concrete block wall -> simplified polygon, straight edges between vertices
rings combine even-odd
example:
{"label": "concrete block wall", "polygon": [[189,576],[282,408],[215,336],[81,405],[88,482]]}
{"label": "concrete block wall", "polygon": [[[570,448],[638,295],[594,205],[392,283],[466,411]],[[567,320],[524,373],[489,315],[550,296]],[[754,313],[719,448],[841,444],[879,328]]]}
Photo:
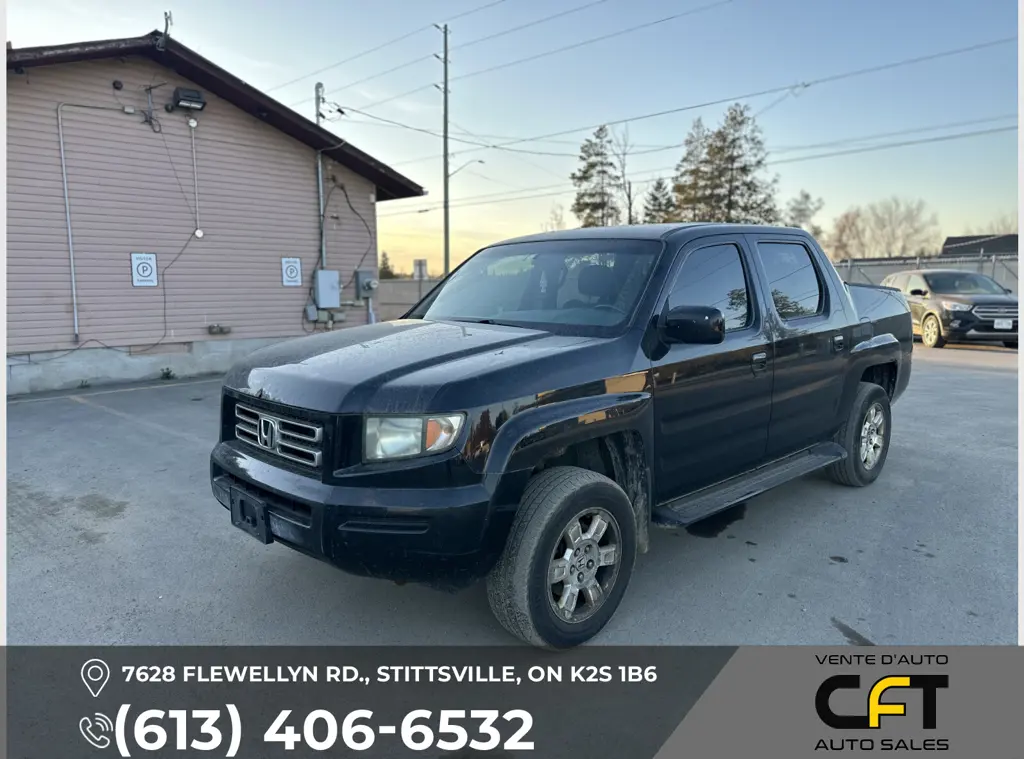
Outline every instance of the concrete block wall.
{"label": "concrete block wall", "polygon": [[433,279],[420,282],[410,279],[385,279],[380,281],[374,305],[378,320],[383,321],[397,319],[416,303],[420,300],[420,291],[424,296],[441,280]]}

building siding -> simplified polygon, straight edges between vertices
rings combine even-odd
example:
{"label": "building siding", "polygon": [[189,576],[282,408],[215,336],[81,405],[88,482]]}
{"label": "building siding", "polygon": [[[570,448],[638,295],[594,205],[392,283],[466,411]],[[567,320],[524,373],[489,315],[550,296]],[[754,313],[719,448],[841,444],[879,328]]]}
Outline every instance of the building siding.
{"label": "building siding", "polygon": [[[201,238],[194,237],[195,205],[188,113],[162,109],[176,86],[196,86],[146,58],[130,58],[30,68],[23,74],[8,72],[7,189],[8,355],[75,348],[67,233],[58,141],[57,104],[64,101],[64,138],[75,257],[80,347],[109,346],[141,350],[159,341],[161,350],[197,341],[290,337],[304,333],[303,310],[319,255],[315,151],[209,93],[195,132]],[[347,284],[356,266],[377,270],[374,188],[371,182],[326,159],[324,177],[336,176],[367,226],[351,211],[342,190],[327,190],[327,268],[338,269]],[[157,253],[159,287],[132,287],[130,252]],[[301,258],[304,287],[282,286],[280,258],[285,256]],[[160,133],[141,121],[146,105],[146,85],[166,83],[153,91],[154,113],[160,123]],[[344,325],[365,323],[365,309],[350,308]],[[231,327],[229,336],[208,335],[211,323]],[[341,299],[355,297],[350,283]],[[111,85],[115,79],[124,83],[119,92]],[[135,107],[135,114],[124,114],[123,106]]]}

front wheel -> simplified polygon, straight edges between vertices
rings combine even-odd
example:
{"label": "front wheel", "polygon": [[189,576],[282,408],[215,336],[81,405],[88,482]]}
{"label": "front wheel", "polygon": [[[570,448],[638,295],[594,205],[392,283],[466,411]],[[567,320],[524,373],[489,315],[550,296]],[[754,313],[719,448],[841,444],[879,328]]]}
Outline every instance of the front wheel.
{"label": "front wheel", "polygon": [[929,315],[925,319],[922,325],[922,342],[926,347],[933,348],[941,348],[945,346],[946,342],[941,333],[941,326],[937,317],[933,315]]}
{"label": "front wheel", "polygon": [[837,436],[837,441],[847,450],[847,458],[831,465],[826,471],[836,483],[854,487],[863,487],[875,481],[883,468],[887,455],[891,434],[891,410],[889,397],[882,387],[874,383],[860,382],[847,422]]}
{"label": "front wheel", "polygon": [[503,553],[487,579],[488,600],[493,614],[506,630],[527,643],[543,648],[564,649],[584,643],[598,633],[612,617],[628,586],[636,555],[636,525],[629,498],[615,482],[596,472],[562,465],[542,472],[529,481]]}

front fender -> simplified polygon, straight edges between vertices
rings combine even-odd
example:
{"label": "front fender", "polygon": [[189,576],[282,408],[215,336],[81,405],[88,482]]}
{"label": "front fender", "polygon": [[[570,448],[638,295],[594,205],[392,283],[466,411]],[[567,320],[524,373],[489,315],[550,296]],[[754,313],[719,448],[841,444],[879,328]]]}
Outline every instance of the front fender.
{"label": "front fender", "polygon": [[490,491],[504,472],[531,470],[551,453],[581,441],[637,427],[640,420],[650,408],[652,401],[651,392],[643,391],[592,396],[544,404],[514,415],[497,432],[484,465],[484,483]]}
{"label": "front fender", "polygon": [[[645,554],[649,545],[650,495],[652,491],[650,479],[653,430],[653,405],[651,392],[644,391],[604,394],[548,403],[516,414],[498,430],[484,465],[482,482],[498,508],[504,510],[517,507],[534,468],[546,458],[559,456],[570,445],[604,437],[603,451],[609,456],[614,478],[630,498],[637,524],[638,550]],[[608,435],[625,432],[614,442]]]}

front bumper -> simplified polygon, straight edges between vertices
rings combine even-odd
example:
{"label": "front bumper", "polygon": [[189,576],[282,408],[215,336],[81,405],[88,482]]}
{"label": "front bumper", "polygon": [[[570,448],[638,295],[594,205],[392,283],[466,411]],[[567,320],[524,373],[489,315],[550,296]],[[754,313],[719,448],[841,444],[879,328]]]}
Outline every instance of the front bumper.
{"label": "front bumper", "polygon": [[502,550],[515,509],[493,508],[484,485],[428,489],[387,489],[330,485],[271,465],[250,455],[234,442],[220,442],[211,454],[211,482],[214,495],[224,508],[230,509],[232,488],[265,505],[267,530],[271,539],[353,574],[453,588],[466,586],[487,573]]}
{"label": "front bumper", "polygon": [[944,312],[941,317],[943,337],[949,342],[991,342],[1014,341],[1018,339],[1019,324],[1017,319],[1012,319],[1012,328],[1004,330],[996,329],[994,319],[981,319],[972,312],[959,312]]}

